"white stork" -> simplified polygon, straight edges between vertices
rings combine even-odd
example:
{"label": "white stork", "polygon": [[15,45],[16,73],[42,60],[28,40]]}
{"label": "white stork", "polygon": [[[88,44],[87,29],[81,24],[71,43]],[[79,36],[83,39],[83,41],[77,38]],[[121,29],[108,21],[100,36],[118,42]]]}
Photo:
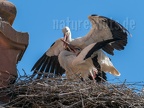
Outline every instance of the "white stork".
{"label": "white stork", "polygon": [[109,43],[112,42],[119,40],[121,39],[108,39],[110,40],[101,41],[103,42],[93,43],[91,44],[86,47],[81,51],[76,47],[74,45],[71,49],[68,43],[68,46],[71,51],[64,50],[59,54],[58,59],[61,65],[65,70],[66,68],[66,74],[68,79],[76,79],[81,78],[86,79],[91,75],[94,80],[95,78],[94,76],[100,71],[109,72],[114,75],[119,76],[120,74],[115,68],[110,60],[104,53],[102,50],[99,50]]}
{"label": "white stork", "polygon": [[[114,49],[121,50],[123,50],[127,43],[127,33],[129,33],[124,27],[115,21],[108,18],[102,16],[92,15],[88,17],[92,23],[92,27],[90,31],[86,36],[75,39],[72,39],[70,30],[67,26],[62,30],[64,34],[63,43],[61,39],[59,39],[53,44],[51,46],[44,54],[35,64],[32,69],[34,72],[32,76],[33,78],[38,73],[37,78],[46,77],[51,73],[53,73],[56,75],[61,75],[66,72],[66,75],[68,79],[76,79],[79,77],[86,79],[90,73],[94,79],[94,77],[95,73],[103,71],[108,72],[114,75],[119,76],[120,74],[115,68],[109,58],[104,54],[103,50],[109,54],[113,55],[114,53],[113,54]],[[65,41],[69,43],[69,47],[72,51],[65,50],[68,46],[65,42]],[[78,51],[80,48],[79,54],[76,54],[76,52],[72,52],[74,51]],[[74,48],[70,48],[73,46]]]}

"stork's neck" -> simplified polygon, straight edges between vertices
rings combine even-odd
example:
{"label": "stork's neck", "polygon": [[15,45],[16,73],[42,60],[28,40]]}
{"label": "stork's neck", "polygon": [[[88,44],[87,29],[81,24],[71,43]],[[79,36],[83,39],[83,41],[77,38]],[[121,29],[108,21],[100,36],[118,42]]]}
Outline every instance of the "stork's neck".
{"label": "stork's neck", "polygon": [[69,36],[68,37],[67,42],[71,42],[72,41],[71,32],[69,32]]}

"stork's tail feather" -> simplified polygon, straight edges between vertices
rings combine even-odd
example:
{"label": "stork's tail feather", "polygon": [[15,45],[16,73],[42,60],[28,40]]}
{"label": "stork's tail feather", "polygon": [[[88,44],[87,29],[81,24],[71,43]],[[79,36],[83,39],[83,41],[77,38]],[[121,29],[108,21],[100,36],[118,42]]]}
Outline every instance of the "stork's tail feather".
{"label": "stork's tail feather", "polygon": [[117,70],[115,67],[110,67],[112,68],[110,73],[116,76],[120,76],[121,75]]}

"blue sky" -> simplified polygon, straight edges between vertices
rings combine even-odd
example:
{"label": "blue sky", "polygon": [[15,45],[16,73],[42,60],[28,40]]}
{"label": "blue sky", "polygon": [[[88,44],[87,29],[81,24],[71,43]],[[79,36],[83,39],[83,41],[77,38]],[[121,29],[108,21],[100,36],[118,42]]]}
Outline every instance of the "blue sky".
{"label": "blue sky", "polygon": [[[132,82],[144,81],[144,66],[143,59],[144,53],[143,49],[144,39],[144,32],[143,28],[144,22],[144,13],[143,15],[144,5],[143,7],[144,1],[142,0],[137,1],[133,0],[94,0],[89,0],[91,1],[85,0],[68,0],[70,1],[62,0],[10,0],[17,8],[17,15],[12,27],[18,31],[25,32],[29,32],[29,45],[22,59],[17,66],[18,70],[21,74],[23,73],[22,68],[29,74],[33,74],[30,71],[35,62],[36,62],[49,47],[54,41],[63,36],[62,31],[61,33],[61,29],[65,24],[71,28],[73,38],[86,35],[89,31],[91,26],[89,24],[88,15],[96,14],[108,17],[113,19],[117,21],[126,27],[132,35],[132,39],[129,35],[128,43],[124,51],[115,51],[115,56],[110,56],[114,65],[118,69],[122,76],[118,77],[121,82],[125,80]],[[114,79],[115,77],[109,74],[107,74],[109,80]],[[79,21],[82,21],[81,25],[77,26]],[[68,19],[71,23],[66,23]],[[88,25],[85,27],[86,22]]]}

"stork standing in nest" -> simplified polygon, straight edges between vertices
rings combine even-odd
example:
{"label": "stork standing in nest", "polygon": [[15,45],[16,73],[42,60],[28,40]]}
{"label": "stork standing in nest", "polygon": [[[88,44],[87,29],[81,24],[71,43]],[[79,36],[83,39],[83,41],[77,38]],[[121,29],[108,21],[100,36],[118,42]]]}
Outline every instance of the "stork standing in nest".
{"label": "stork standing in nest", "polygon": [[108,72],[116,76],[120,76],[120,74],[117,70],[113,65],[109,58],[104,52],[104,51],[110,55],[114,55],[114,49],[119,50],[123,50],[127,43],[128,30],[123,27],[122,25],[115,21],[106,17],[94,15],[92,15],[88,17],[92,25],[92,27],[88,34],[85,36],[74,39],[71,38],[71,32],[69,28],[70,27],[66,27],[62,30],[64,34],[64,37],[59,39],[54,42],[51,46],[44,54],[35,64],[32,69],[34,72],[32,76],[33,77],[37,75],[37,78],[44,78],[49,77],[50,72],[55,74],[53,75],[61,75],[65,73],[66,73],[66,77],[69,79],[77,79],[81,78],[86,79],[90,78],[95,79],[99,81],[98,75],[99,75],[106,80],[106,76],[104,72]]}

